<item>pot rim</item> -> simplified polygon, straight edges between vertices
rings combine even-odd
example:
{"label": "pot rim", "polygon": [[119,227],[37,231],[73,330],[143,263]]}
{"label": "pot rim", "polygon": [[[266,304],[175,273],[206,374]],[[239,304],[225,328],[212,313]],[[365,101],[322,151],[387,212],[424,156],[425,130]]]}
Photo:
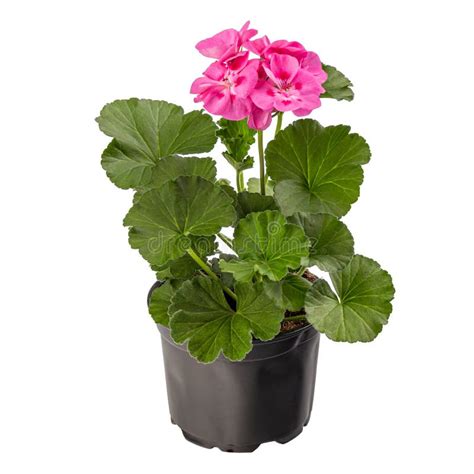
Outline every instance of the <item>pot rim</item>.
{"label": "pot rim", "polygon": [[[279,342],[283,340],[295,337],[299,334],[307,330],[313,329],[317,334],[319,332],[308,322],[305,326],[285,333],[280,333],[270,340],[265,341],[259,340],[261,339],[252,338],[252,345],[265,345]],[[160,326],[170,331],[170,328],[166,326],[159,323],[156,323],[157,326]]]}

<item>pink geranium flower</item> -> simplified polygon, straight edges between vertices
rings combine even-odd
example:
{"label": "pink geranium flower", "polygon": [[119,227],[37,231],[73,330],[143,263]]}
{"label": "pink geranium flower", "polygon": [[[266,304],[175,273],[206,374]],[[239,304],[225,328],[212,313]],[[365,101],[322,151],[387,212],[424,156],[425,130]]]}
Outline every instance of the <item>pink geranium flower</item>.
{"label": "pink geranium flower", "polygon": [[226,61],[239,53],[241,46],[251,38],[257,34],[257,30],[248,28],[250,23],[248,20],[239,31],[232,29],[227,29],[209,38],[203,40],[197,43],[196,47],[200,53],[207,57],[217,59],[222,62]]}
{"label": "pink geranium flower", "polygon": [[[294,41],[280,40],[271,42],[267,36],[252,39],[258,32],[250,27],[247,21],[240,30],[226,29],[215,35],[199,42],[196,47],[203,55],[216,60],[191,87],[191,92],[197,95],[194,102],[203,102],[205,110],[230,120],[240,120],[247,117],[250,128],[262,130],[270,125],[273,113],[277,111],[291,111],[298,116],[307,115],[313,110],[321,105],[320,95],[324,90],[322,84],[328,79],[317,54],[311,51],[307,51],[301,43]],[[249,59],[249,53],[253,53],[260,59]]]}
{"label": "pink geranium flower", "polygon": [[256,85],[258,78],[257,69],[259,65],[257,60],[248,60],[248,52],[245,52],[246,56],[237,58],[238,69],[234,63],[232,68],[218,61],[210,65],[208,69],[204,72],[204,76],[195,80],[191,87],[191,93],[196,94],[194,102],[204,102],[204,108],[212,114],[219,115],[229,120],[241,120],[250,114],[252,107],[250,96]]}
{"label": "pink geranium flower", "polygon": [[261,81],[255,90],[251,93],[251,99],[256,106],[263,110],[292,111],[298,116],[308,115],[313,110],[321,105],[319,96],[324,90],[321,79],[325,79],[324,75],[320,75],[319,78],[300,66],[298,59],[289,55],[274,53],[271,57],[269,64],[263,64],[263,67],[268,76],[268,81]]}

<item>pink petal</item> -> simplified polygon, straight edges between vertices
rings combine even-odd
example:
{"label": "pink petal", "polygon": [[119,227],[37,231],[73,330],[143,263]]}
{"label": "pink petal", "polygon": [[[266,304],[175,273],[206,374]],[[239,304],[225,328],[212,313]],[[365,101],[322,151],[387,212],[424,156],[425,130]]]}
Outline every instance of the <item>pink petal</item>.
{"label": "pink petal", "polygon": [[264,110],[272,109],[275,97],[275,89],[267,80],[255,88],[251,95],[252,102],[258,107]]}
{"label": "pink petal", "polygon": [[211,86],[215,85],[215,81],[211,80],[206,77],[201,77],[197,79],[192,83],[190,92],[193,94],[197,94],[201,93],[207,88]]}
{"label": "pink petal", "polygon": [[219,81],[223,79],[227,71],[226,67],[221,63],[219,61],[215,61],[205,70],[203,74],[207,77],[214,80]]}
{"label": "pink petal", "polygon": [[258,60],[251,60],[245,68],[238,73],[234,80],[234,84],[233,91],[237,97],[247,98],[255,88],[258,80],[258,75],[257,71],[259,64]]}
{"label": "pink petal", "polygon": [[244,43],[244,47],[245,47],[250,51],[259,56],[263,57],[265,54],[266,49],[267,49],[270,44],[270,40],[267,36],[263,36],[263,37],[255,39],[255,40]]}
{"label": "pink petal", "polygon": [[250,99],[241,99],[237,97],[232,97],[231,95],[231,99],[228,104],[228,108],[220,114],[225,118],[229,120],[233,120],[237,121],[243,119],[249,115],[251,110],[251,103]]}
{"label": "pink petal", "polygon": [[[306,116],[310,114],[314,109],[304,109],[303,108],[294,110],[293,109],[293,113],[297,116]],[[313,107],[316,108],[320,106],[320,102],[319,100],[319,104],[317,107]]]}
{"label": "pink petal", "polygon": [[275,109],[281,112],[285,112],[290,111],[300,107],[299,100],[299,96],[295,94],[296,95],[289,95],[277,92],[275,96],[274,105]]}
{"label": "pink petal", "polygon": [[275,54],[271,56],[270,64],[270,68],[268,69],[264,67],[267,72],[272,80],[276,83],[280,81],[291,82],[297,73],[299,69],[299,64],[297,59],[293,57],[288,55],[279,54]]}
{"label": "pink petal", "polygon": [[307,53],[301,62],[301,67],[309,72],[313,74],[319,74],[322,70],[322,65],[318,55],[316,53],[312,52],[307,52]]}
{"label": "pink petal", "polygon": [[267,56],[274,54],[285,54],[293,56],[299,60],[303,59],[306,54],[306,50],[302,44],[298,42],[294,41],[290,42],[286,40],[278,40],[270,44],[266,52]]}
{"label": "pink petal", "polygon": [[239,40],[239,33],[234,29],[227,29],[209,38],[203,40],[197,43],[196,47],[201,54],[209,58],[220,59],[224,54],[228,54],[229,49],[235,49],[236,53],[238,49],[237,44]]}
{"label": "pink petal", "polygon": [[313,94],[318,96],[325,91],[317,77],[305,70],[301,69],[299,70],[293,81],[294,88],[304,95]]}
{"label": "pink petal", "polygon": [[254,29],[249,29],[250,21],[247,21],[243,26],[240,31],[239,33],[240,41],[239,47],[250,39],[258,33],[258,31]]}
{"label": "pink petal", "polygon": [[219,90],[215,90],[208,94],[204,99],[204,108],[211,113],[216,115],[220,115],[228,109],[230,101],[230,93],[228,88],[223,87]]}
{"label": "pink petal", "polygon": [[242,69],[247,65],[248,61],[249,51],[243,51],[239,53],[228,59],[226,63],[229,69],[233,71],[239,71]]}

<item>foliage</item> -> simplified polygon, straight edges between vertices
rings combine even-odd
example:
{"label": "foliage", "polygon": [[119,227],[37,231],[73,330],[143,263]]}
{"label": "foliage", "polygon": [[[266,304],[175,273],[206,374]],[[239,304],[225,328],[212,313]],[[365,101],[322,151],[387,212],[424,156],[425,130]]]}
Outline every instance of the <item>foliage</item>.
{"label": "foliage", "polygon": [[[105,106],[97,119],[100,129],[112,139],[102,154],[102,165],[111,181],[120,188],[134,190],[133,204],[123,222],[129,230],[129,242],[149,264],[162,284],[151,293],[149,311],[155,323],[169,327],[172,338],[179,344],[186,344],[191,355],[201,362],[210,363],[222,356],[234,361],[243,360],[252,348],[252,338],[266,341],[278,336],[285,313],[306,321],[335,341],[364,342],[374,339],[388,321],[394,292],[390,275],[373,260],[354,253],[354,240],[348,228],[341,220],[358,198],[363,178],[363,167],[370,159],[370,150],[365,140],[345,125],[323,127],[317,120],[301,119],[281,129],[283,115],[277,108],[271,117],[278,116],[275,136],[264,149],[261,129],[258,133],[260,178],[250,178],[245,188],[243,172],[255,164],[251,152],[257,131],[249,127],[247,120],[220,119],[216,125],[210,115],[200,111],[184,112],[180,106],[157,100],[116,100]],[[353,100],[352,83],[334,67],[323,65],[324,87],[321,98]],[[236,171],[237,190],[226,179],[218,179],[212,152],[218,137],[225,148],[223,155]],[[314,282],[305,277],[305,269],[314,266],[329,274],[330,281],[318,277]],[[268,58],[275,58],[271,70],[285,70],[262,39]],[[280,43],[291,54],[293,45]],[[232,238],[225,228],[230,226],[234,228]],[[304,60],[301,67],[312,69]],[[310,52],[299,50],[313,59]]]}

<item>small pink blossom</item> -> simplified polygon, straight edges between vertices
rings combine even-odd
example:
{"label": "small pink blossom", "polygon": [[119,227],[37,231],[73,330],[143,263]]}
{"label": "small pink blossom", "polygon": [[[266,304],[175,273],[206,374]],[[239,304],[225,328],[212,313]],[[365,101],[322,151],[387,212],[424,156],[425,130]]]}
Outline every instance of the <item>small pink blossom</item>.
{"label": "small pink blossom", "polygon": [[240,69],[232,69],[218,61],[211,64],[208,69],[204,72],[204,76],[195,80],[191,87],[191,93],[197,94],[194,100],[196,102],[203,102],[206,110],[212,114],[219,115],[229,120],[242,120],[250,114],[252,107],[252,103],[250,99],[250,95],[254,89],[258,78],[257,74],[258,62],[257,60],[248,61],[248,53],[247,51],[245,61],[239,58]]}
{"label": "small pink blossom", "polygon": [[253,129],[258,130],[264,130],[270,126],[272,119],[272,110],[265,110],[261,109],[254,104],[253,104],[248,120],[248,126]]}
{"label": "small pink blossom", "polygon": [[261,81],[256,89],[252,92],[251,97],[254,104],[262,110],[292,111],[298,116],[308,115],[312,110],[320,106],[321,102],[319,96],[324,90],[320,81],[311,73],[301,67],[298,61],[295,57],[288,55],[274,53],[271,57],[270,61],[268,65],[264,64],[263,67],[268,76],[268,81]]}

